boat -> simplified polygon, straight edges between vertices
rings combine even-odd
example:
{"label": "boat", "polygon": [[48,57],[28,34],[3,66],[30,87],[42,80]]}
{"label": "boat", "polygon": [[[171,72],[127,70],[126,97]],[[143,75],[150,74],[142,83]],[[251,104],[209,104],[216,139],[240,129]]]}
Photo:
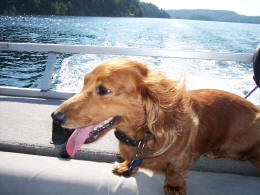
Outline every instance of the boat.
{"label": "boat", "polygon": [[[57,91],[50,88],[57,53],[97,54],[127,56],[139,56],[173,58],[230,61],[235,61],[252,63],[257,55],[245,53],[230,53],[183,51],[177,51],[160,49],[140,48],[98,47],[82,45],[48,44],[40,43],[22,43],[0,42],[0,51],[34,52],[49,53],[44,74],[40,88],[22,88],[6,86],[0,86],[0,184],[1,194],[7,195],[16,194],[72,194],[76,195],[87,194],[149,194],[154,195],[163,193],[164,176],[159,174],[153,174],[145,170],[139,171],[131,177],[127,178],[117,176],[112,174],[113,163],[120,160],[117,147],[117,141],[112,131],[99,141],[82,147],[73,159],[68,159],[64,151],[66,131],[57,127],[52,121],[50,115],[61,102],[75,94],[71,92]],[[203,156],[193,165],[186,178],[187,184],[187,194],[259,194],[260,188],[260,171],[248,162],[234,161],[230,159],[209,159]],[[257,50],[259,56],[259,46]]]}

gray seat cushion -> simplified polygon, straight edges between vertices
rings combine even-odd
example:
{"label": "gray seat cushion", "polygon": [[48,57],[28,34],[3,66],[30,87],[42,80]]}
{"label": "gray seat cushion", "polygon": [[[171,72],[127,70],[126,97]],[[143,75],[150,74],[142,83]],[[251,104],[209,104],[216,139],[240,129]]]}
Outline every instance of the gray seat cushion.
{"label": "gray seat cushion", "polygon": [[[5,152],[0,152],[0,184],[1,194],[5,195],[22,194],[52,195],[56,194],[71,195],[81,195],[93,194],[97,195],[106,194],[121,194],[128,195],[133,194],[140,195],[144,194],[155,195],[163,194],[164,175],[154,174],[143,170],[139,171],[131,177],[127,178],[114,175],[111,171],[114,164],[76,160],[66,160],[53,157],[40,156]],[[190,171],[186,179],[187,183],[187,194],[212,195],[217,195],[234,194],[238,195],[247,194],[259,194],[260,190],[260,177],[244,176],[233,174],[194,171]]]}

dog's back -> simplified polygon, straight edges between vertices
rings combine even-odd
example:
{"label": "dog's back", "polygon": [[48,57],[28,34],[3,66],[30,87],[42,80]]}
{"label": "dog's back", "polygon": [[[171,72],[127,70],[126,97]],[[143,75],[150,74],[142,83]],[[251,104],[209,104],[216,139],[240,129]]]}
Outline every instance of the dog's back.
{"label": "dog's back", "polygon": [[260,168],[260,110],[259,108],[243,98],[225,91],[208,89],[206,90],[197,90],[189,91],[191,97],[192,107],[199,119],[199,124],[197,136],[194,140],[194,146],[195,150],[202,154],[207,153],[209,157],[217,158],[220,157],[229,157],[240,160],[250,160],[256,166]]}

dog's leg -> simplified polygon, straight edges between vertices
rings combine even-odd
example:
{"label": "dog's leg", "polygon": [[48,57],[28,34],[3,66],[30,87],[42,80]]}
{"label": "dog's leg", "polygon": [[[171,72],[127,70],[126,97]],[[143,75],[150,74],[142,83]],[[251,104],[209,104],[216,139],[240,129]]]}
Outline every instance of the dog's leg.
{"label": "dog's leg", "polygon": [[253,149],[251,153],[251,158],[250,156],[249,160],[256,168],[260,169],[260,143],[257,143],[257,147],[256,145],[255,149]]}
{"label": "dog's leg", "polygon": [[132,171],[132,172],[127,171],[129,170],[129,166],[131,162],[126,160],[124,162],[116,164],[113,169],[112,171],[114,174],[121,175],[128,177],[130,176],[138,170],[138,168],[134,168]]}
{"label": "dog's leg", "polygon": [[[250,153],[251,158],[249,159],[254,166],[259,169],[260,169],[260,141],[254,143],[255,147],[252,149],[251,150],[251,155]],[[259,133],[260,135],[259,130],[260,132],[260,113],[258,113],[258,117],[256,119],[254,123],[255,123],[255,127],[254,128],[255,132],[258,132],[256,136],[254,137],[258,137],[258,141],[260,136]]]}
{"label": "dog's leg", "polygon": [[164,187],[164,191],[166,195],[185,195],[186,193],[186,186],[184,178],[185,178],[186,173],[187,169],[184,169],[184,167],[179,168],[175,168],[172,164],[169,164],[166,171],[166,177]]}

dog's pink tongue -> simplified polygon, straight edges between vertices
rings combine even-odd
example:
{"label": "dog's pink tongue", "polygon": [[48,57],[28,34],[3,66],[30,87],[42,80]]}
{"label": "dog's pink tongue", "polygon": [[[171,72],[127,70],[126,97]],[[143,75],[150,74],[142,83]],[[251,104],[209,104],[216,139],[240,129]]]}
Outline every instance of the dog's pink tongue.
{"label": "dog's pink tongue", "polygon": [[97,125],[92,125],[90,126],[76,129],[73,133],[68,140],[67,144],[66,145],[66,150],[68,154],[72,157],[74,157],[74,156],[79,149],[84,143],[87,138],[89,138],[89,134],[96,126]]}

